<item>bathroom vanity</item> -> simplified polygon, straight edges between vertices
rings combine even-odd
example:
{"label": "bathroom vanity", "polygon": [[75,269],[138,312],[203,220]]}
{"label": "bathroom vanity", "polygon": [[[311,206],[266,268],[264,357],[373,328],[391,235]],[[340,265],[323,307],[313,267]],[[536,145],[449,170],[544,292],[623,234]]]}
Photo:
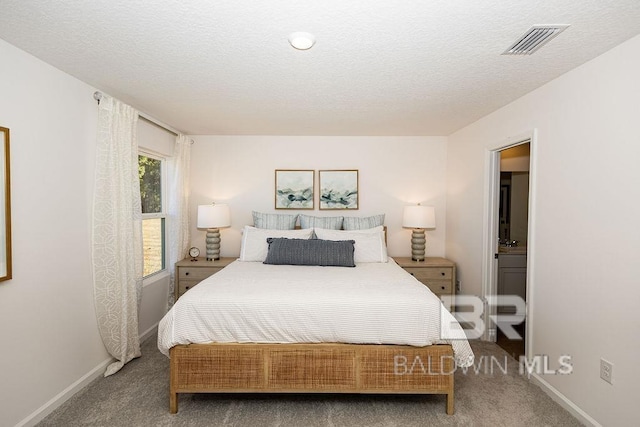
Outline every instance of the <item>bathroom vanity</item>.
{"label": "bathroom vanity", "polygon": [[[526,247],[506,247],[500,246],[498,256],[498,295],[515,295],[519,296],[526,301],[527,254]],[[499,314],[511,314],[515,313],[515,308],[511,306],[499,306],[498,311]]]}

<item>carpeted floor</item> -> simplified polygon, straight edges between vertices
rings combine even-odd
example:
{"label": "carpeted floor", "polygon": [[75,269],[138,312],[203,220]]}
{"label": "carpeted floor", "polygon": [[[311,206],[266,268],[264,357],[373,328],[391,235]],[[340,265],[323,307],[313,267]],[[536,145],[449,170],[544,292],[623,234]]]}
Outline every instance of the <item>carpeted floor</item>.
{"label": "carpeted floor", "polygon": [[[530,383],[518,373],[518,363],[494,343],[476,341],[471,342],[476,358],[475,369],[471,368],[465,373],[460,369],[455,373],[456,411],[451,417],[445,414],[445,396],[422,395],[277,395],[230,395],[218,394],[180,395],[178,415],[169,414],[168,384],[169,360],[157,350],[155,337],[143,343],[143,356],[129,363],[119,373],[107,378],[99,378],[43,420],[38,426],[302,426],[571,426],[580,426],[579,422],[547,396],[540,388]],[[506,364],[507,374],[502,373]]]}
{"label": "carpeted floor", "polygon": [[500,328],[497,328],[497,335],[496,344],[517,360],[519,360],[520,356],[525,354],[526,323],[524,322],[517,325],[513,325],[513,329],[520,335],[521,339],[510,339],[504,334]]}

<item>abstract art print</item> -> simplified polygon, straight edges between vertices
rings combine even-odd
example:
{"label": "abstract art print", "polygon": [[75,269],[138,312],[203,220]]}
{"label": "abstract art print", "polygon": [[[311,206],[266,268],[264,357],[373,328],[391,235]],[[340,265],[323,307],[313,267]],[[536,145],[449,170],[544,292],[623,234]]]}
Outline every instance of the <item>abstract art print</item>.
{"label": "abstract art print", "polygon": [[314,170],[275,170],[275,209],[314,209]]}
{"label": "abstract art print", "polygon": [[358,170],[320,170],[319,175],[320,203],[320,209],[333,210],[354,210],[359,208],[358,183]]}

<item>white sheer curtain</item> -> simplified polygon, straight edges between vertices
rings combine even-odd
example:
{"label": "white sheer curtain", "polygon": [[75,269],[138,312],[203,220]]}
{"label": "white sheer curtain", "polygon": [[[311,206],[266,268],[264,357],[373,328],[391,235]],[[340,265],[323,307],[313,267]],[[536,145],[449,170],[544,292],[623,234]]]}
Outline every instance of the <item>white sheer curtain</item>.
{"label": "white sheer curtain", "polygon": [[168,307],[172,306],[174,302],[174,291],[176,282],[175,273],[175,263],[185,257],[189,246],[190,237],[189,232],[189,179],[190,153],[192,140],[184,135],[180,134],[176,138],[173,156],[169,162],[168,187],[168,206],[167,211],[169,224],[168,243],[168,261],[170,276],[170,283],[168,299]]}
{"label": "white sheer curtain", "polygon": [[118,371],[129,361],[141,355],[138,328],[138,311],[141,295],[143,268],[142,224],[138,164],[137,128],[138,112],[131,107],[104,95],[99,105],[95,184],[94,189],[92,250],[95,306],[100,334],[107,350],[117,361],[108,366],[104,375],[108,376]]}

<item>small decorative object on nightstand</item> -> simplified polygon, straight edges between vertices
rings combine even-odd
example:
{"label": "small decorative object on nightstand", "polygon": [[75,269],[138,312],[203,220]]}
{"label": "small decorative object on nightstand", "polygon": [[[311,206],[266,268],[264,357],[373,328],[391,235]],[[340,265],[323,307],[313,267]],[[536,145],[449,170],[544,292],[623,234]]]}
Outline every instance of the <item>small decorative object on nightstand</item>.
{"label": "small decorative object on nightstand", "polygon": [[200,255],[200,250],[196,247],[191,247],[188,252],[191,257],[191,261],[194,262],[194,261],[198,261],[197,257]]}
{"label": "small decorative object on nightstand", "polygon": [[456,276],[455,263],[447,259],[439,257],[426,257],[422,262],[415,261],[408,257],[392,257],[401,267],[425,285],[435,294],[440,298],[444,295],[448,295],[452,297],[452,301],[455,294],[455,284]]}
{"label": "small decorative object on nightstand", "polygon": [[225,257],[215,261],[208,261],[203,258],[197,258],[198,263],[193,263],[191,258],[186,258],[176,263],[176,272],[177,284],[175,287],[175,301],[188,290],[194,287],[200,282],[210,276],[218,272],[237,259]]}
{"label": "small decorative object on nightstand", "polygon": [[416,261],[421,261],[425,259],[425,251],[426,245],[425,228],[435,228],[435,211],[434,207],[428,206],[422,206],[418,204],[417,206],[406,206],[404,209],[402,226],[405,228],[413,228],[412,239],[412,259]]}
{"label": "small decorative object on nightstand", "polygon": [[207,229],[206,244],[206,260],[210,261],[220,259],[220,237],[219,228],[228,227],[231,225],[229,207],[225,204],[213,204],[207,205],[198,205],[197,228],[203,228]]}

